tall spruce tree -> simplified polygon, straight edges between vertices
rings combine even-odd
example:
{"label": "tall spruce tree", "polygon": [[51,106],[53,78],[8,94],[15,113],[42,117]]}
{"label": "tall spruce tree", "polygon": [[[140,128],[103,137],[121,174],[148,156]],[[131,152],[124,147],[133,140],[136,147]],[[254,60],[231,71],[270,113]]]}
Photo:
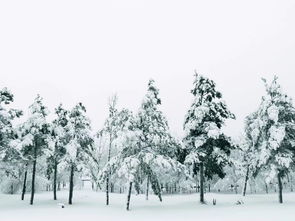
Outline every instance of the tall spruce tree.
{"label": "tall spruce tree", "polygon": [[230,139],[221,133],[221,129],[226,119],[234,119],[234,115],[229,111],[225,103],[222,99],[222,94],[216,90],[216,86],[215,82],[201,75],[197,74],[195,76],[194,87],[191,91],[194,97],[193,102],[185,117],[184,127],[185,133],[184,141],[189,152],[188,156],[186,158],[186,163],[195,166],[195,170],[199,172],[200,178],[200,202],[204,204],[204,185],[205,177],[211,179],[214,174],[216,174],[222,178],[225,176],[224,167],[228,162],[228,156],[230,155],[230,151],[232,147]]}

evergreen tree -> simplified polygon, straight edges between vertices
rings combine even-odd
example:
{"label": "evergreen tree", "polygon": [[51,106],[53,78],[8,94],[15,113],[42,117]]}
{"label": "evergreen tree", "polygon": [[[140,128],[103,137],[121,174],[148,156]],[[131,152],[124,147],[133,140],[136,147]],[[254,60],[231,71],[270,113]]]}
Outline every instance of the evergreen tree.
{"label": "evergreen tree", "polygon": [[33,104],[29,107],[29,111],[30,111],[28,119],[23,123],[22,127],[22,144],[23,148],[22,151],[22,155],[28,159],[32,165],[32,176],[31,195],[30,204],[32,205],[34,201],[35,186],[36,170],[37,160],[38,156],[41,156],[48,147],[49,125],[46,120],[46,116],[48,115],[48,111],[46,107],[45,107],[43,103],[43,99],[38,95],[35,100]]}
{"label": "evergreen tree", "polygon": [[71,110],[69,114],[68,123],[66,127],[66,145],[65,145],[67,153],[66,160],[70,168],[69,191],[69,199],[68,204],[72,204],[74,184],[74,175],[75,171],[80,169],[82,163],[85,158],[86,149],[90,148],[93,142],[91,134],[91,130],[90,121],[86,116],[86,108],[80,102]]}
{"label": "evergreen tree", "polygon": [[64,109],[62,105],[60,104],[55,110],[56,117],[53,121],[51,125],[51,135],[50,139],[51,147],[51,151],[47,160],[51,172],[53,169],[53,194],[54,200],[57,200],[57,184],[58,166],[61,161],[64,157],[66,153],[66,147],[65,149],[66,141],[66,127],[68,123],[68,111]]}
{"label": "evergreen tree", "polygon": [[[136,121],[137,121],[137,126],[140,132],[139,135],[140,143],[138,144],[142,147],[147,147],[151,149],[155,154],[161,155],[176,160],[177,156],[177,152],[178,144],[171,134],[169,129],[168,122],[166,118],[160,109],[161,101],[159,94],[159,90],[156,86],[154,80],[150,80],[148,83],[148,88],[147,93],[144,98],[138,113]],[[149,184],[151,179],[148,175],[145,182],[147,183],[146,190],[146,199],[148,199]]]}
{"label": "evergreen tree", "polygon": [[13,121],[14,119],[19,117],[22,115],[22,111],[14,109],[8,108],[7,110],[7,105],[11,104],[14,100],[14,96],[13,95],[7,88],[3,88],[0,92],[0,162],[6,154],[6,151],[9,151],[10,147],[10,143],[15,137],[15,132],[13,126]]}
{"label": "evergreen tree", "polygon": [[294,143],[295,139],[295,110],[291,99],[287,95],[282,93],[281,86],[278,84],[277,77],[274,77],[273,81],[269,84],[263,79],[266,89],[266,94],[262,99],[262,101],[257,111],[257,122],[258,122],[253,130],[258,131],[255,133],[261,133],[261,141],[254,151],[254,155],[256,158],[253,163],[260,173],[263,171],[267,172],[266,181],[268,184],[276,175],[278,182],[279,203],[283,203],[282,191],[283,187],[282,183],[282,179],[286,177],[294,164],[295,154],[295,147]]}
{"label": "evergreen tree", "polygon": [[200,175],[200,202],[204,204],[204,181],[205,177],[211,179],[214,174],[216,174],[223,179],[225,175],[223,168],[228,162],[228,158],[232,146],[229,138],[221,133],[221,129],[226,119],[234,118],[234,116],[228,109],[225,103],[222,99],[222,94],[216,90],[216,82],[197,74],[195,76],[194,87],[191,91],[194,97],[193,102],[185,117],[184,127],[185,131],[185,136],[184,141],[189,152],[188,156],[186,158],[186,163],[195,166]]}

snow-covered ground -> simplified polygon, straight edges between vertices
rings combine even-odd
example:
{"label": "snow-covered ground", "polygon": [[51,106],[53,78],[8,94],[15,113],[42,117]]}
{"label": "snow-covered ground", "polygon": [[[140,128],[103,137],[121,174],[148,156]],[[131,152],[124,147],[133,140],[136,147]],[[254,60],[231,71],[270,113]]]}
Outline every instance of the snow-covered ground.
{"label": "snow-covered ground", "polygon": [[[254,221],[275,221],[279,220],[286,221],[295,221],[295,193],[284,193],[284,204],[280,205],[277,201],[277,194],[249,195],[243,198],[239,195],[209,193],[205,195],[207,201],[207,205],[202,205],[198,203],[198,194],[184,195],[175,195],[163,196],[163,203],[159,202],[155,196],[150,196],[150,200],[146,201],[144,195],[132,195],[130,212],[125,210],[126,194],[110,194],[110,206],[105,206],[105,193],[99,193],[88,190],[75,190],[74,195],[74,204],[70,206],[66,204],[67,198],[67,191],[58,192],[58,201],[53,201],[51,192],[36,193],[35,204],[30,206],[28,202],[29,196],[28,194],[25,201],[21,201],[19,195],[0,195],[0,220],[3,221],[43,221],[47,220],[56,221],[62,220],[97,221],[118,220],[122,221],[145,220],[154,221],[159,220],[164,221],[181,220],[220,221],[224,220],[229,221],[237,221],[241,220]],[[243,199],[244,205],[236,205],[237,200]],[[217,200],[217,205],[213,207],[212,202],[213,197]],[[58,206],[57,203],[65,203],[65,208],[63,209]]]}

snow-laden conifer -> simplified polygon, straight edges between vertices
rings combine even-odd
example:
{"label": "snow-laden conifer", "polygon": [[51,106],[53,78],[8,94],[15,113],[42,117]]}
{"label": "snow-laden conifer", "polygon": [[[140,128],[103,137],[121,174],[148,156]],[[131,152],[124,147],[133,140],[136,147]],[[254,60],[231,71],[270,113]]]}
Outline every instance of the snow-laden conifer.
{"label": "snow-laden conifer", "polygon": [[221,129],[224,124],[226,119],[234,118],[234,116],[228,109],[226,104],[222,99],[222,94],[216,90],[216,86],[215,82],[201,75],[197,74],[195,76],[194,87],[191,91],[194,97],[193,101],[185,117],[184,127],[185,133],[184,141],[189,153],[186,159],[186,163],[190,165],[195,165],[196,169],[200,175],[200,202],[204,204],[204,181],[205,177],[210,179],[215,174],[222,178],[225,176],[224,167],[228,162],[228,156],[230,155],[230,151],[232,147],[230,139],[222,133]]}

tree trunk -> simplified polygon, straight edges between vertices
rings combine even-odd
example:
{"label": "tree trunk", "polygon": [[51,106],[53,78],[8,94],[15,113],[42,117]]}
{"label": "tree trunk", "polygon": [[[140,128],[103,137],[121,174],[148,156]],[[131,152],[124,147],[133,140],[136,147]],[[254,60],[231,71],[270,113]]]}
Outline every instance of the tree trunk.
{"label": "tree trunk", "polygon": [[57,193],[56,195],[57,187],[57,162],[55,159],[54,166],[54,177],[53,186],[53,190],[54,200],[57,200]]}
{"label": "tree trunk", "polygon": [[127,208],[126,206],[127,211],[129,211],[130,205],[130,198],[131,198],[132,184],[134,183],[130,182],[129,185],[129,189],[127,199]]}
{"label": "tree trunk", "polygon": [[249,166],[247,166],[247,170],[246,173],[244,186],[243,191],[243,196],[245,196],[246,195],[247,185],[249,177]]}
{"label": "tree trunk", "polygon": [[[106,180],[106,205],[109,205],[109,183],[110,175],[108,172]],[[108,162],[110,161],[111,155],[112,140],[112,136],[110,131],[110,139],[109,143],[108,158]]]}
{"label": "tree trunk", "polygon": [[33,205],[34,198],[35,188],[35,176],[36,170],[37,154],[37,148],[35,143],[34,150],[34,159],[33,164],[32,179],[31,191],[31,195],[30,204]]}
{"label": "tree trunk", "polygon": [[282,179],[281,174],[279,171],[278,176],[278,181],[279,195],[279,203],[283,203],[282,190],[283,189],[282,182],[281,177]]}
{"label": "tree trunk", "polygon": [[200,201],[201,203],[205,203],[204,198],[204,167],[203,163],[200,163]]}
{"label": "tree trunk", "polygon": [[266,182],[265,183],[265,189],[267,195],[268,193],[268,186]]}
{"label": "tree trunk", "polygon": [[27,166],[26,164],[26,169],[24,177],[23,185],[22,192],[21,200],[24,200],[25,195],[26,191],[26,187],[27,177]]}
{"label": "tree trunk", "polygon": [[109,205],[109,175],[107,175],[106,182],[106,205]]}
{"label": "tree trunk", "polygon": [[160,201],[161,203],[162,201],[162,197],[161,192],[160,190],[158,197]]}
{"label": "tree trunk", "polygon": [[146,200],[148,200],[149,192],[149,181],[150,183],[149,179],[149,175],[147,178],[146,194]]}
{"label": "tree trunk", "polygon": [[73,192],[74,185],[73,181],[74,177],[74,164],[73,166],[72,164],[70,173],[69,188],[69,199],[68,203],[71,205],[72,204]]}

